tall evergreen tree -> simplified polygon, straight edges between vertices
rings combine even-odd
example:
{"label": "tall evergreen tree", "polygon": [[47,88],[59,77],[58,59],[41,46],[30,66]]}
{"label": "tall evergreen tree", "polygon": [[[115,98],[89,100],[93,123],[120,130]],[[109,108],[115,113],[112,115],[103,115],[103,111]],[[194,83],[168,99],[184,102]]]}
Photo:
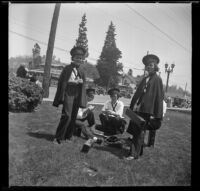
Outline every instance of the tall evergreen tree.
{"label": "tall evergreen tree", "polygon": [[76,38],[76,46],[80,46],[86,49],[86,53],[85,57],[86,59],[89,55],[88,50],[88,41],[86,31],[87,31],[86,24],[87,20],[86,18],[86,14],[84,14],[82,18],[82,20],[79,26],[79,35],[77,40]]}
{"label": "tall evergreen tree", "polygon": [[111,24],[109,26],[104,44],[100,57],[97,62],[97,66],[96,66],[100,76],[100,80],[97,80],[98,84],[107,88],[106,89],[111,86],[115,86],[118,84],[119,80],[119,72],[122,71],[123,71],[123,64],[118,61],[121,57],[121,51],[116,47],[115,36],[116,36],[115,31],[115,27],[111,20]]}

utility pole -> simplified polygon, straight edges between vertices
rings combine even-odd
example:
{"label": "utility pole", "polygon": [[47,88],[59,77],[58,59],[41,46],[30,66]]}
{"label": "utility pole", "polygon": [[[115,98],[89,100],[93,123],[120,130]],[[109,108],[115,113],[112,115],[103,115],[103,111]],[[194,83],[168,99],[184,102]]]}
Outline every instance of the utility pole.
{"label": "utility pole", "polygon": [[44,90],[44,94],[43,96],[44,98],[48,98],[49,96],[49,89],[51,76],[50,75],[51,65],[53,52],[55,39],[56,31],[60,9],[61,4],[59,3],[58,2],[55,6],[54,12],[52,20],[50,33],[49,37],[48,46],[46,54],[46,57],[44,70],[43,81],[42,86]]}
{"label": "utility pole", "polygon": [[175,64],[171,64],[171,68],[169,65],[169,68],[167,62],[165,65],[165,74],[167,71],[167,79],[166,88],[166,92],[167,94],[168,87],[169,77],[170,73],[174,72],[173,71],[174,66],[175,68]]}

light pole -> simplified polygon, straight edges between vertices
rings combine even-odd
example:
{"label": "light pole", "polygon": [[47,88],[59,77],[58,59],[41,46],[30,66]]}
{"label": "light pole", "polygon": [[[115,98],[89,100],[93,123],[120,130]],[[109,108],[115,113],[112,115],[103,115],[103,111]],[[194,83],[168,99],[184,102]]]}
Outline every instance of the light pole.
{"label": "light pole", "polygon": [[171,67],[169,66],[168,65],[166,62],[165,67],[165,74],[167,71],[167,77],[166,90],[166,94],[168,89],[168,88],[169,74],[172,73],[175,66],[174,62],[172,65],[171,63]]}

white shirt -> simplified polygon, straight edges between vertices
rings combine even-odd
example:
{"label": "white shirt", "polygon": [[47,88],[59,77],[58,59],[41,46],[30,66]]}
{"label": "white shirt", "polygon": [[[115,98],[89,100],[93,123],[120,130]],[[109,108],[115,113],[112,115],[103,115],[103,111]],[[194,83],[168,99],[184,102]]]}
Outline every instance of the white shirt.
{"label": "white shirt", "polygon": [[[115,109],[115,113],[119,115],[120,117],[124,117],[121,115],[123,115],[124,103],[122,101],[118,100],[117,99]],[[108,110],[112,110],[113,112],[113,106],[112,108],[111,100],[107,100],[109,101],[106,101],[102,109],[102,111],[104,111],[108,109]]]}
{"label": "white shirt", "polygon": [[84,110],[85,112],[87,108],[79,108],[77,116],[77,119],[82,119],[86,117],[87,116],[83,115],[84,114]]}
{"label": "white shirt", "polygon": [[69,82],[72,82],[78,79],[79,79],[78,72],[76,68],[73,68],[71,75],[69,79]]}

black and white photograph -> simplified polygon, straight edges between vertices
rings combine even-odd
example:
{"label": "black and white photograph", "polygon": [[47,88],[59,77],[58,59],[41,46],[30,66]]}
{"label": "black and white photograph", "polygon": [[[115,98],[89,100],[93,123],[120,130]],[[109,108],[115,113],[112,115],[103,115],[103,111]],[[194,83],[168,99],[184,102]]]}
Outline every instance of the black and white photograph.
{"label": "black and white photograph", "polygon": [[8,9],[8,76],[8,107],[9,111],[8,144],[8,183],[10,188],[27,186],[40,187],[96,187],[173,186],[191,186],[191,146],[192,64],[192,3],[186,2],[174,3],[94,2],[77,2],[30,3],[26,2],[19,3],[9,2]]}

